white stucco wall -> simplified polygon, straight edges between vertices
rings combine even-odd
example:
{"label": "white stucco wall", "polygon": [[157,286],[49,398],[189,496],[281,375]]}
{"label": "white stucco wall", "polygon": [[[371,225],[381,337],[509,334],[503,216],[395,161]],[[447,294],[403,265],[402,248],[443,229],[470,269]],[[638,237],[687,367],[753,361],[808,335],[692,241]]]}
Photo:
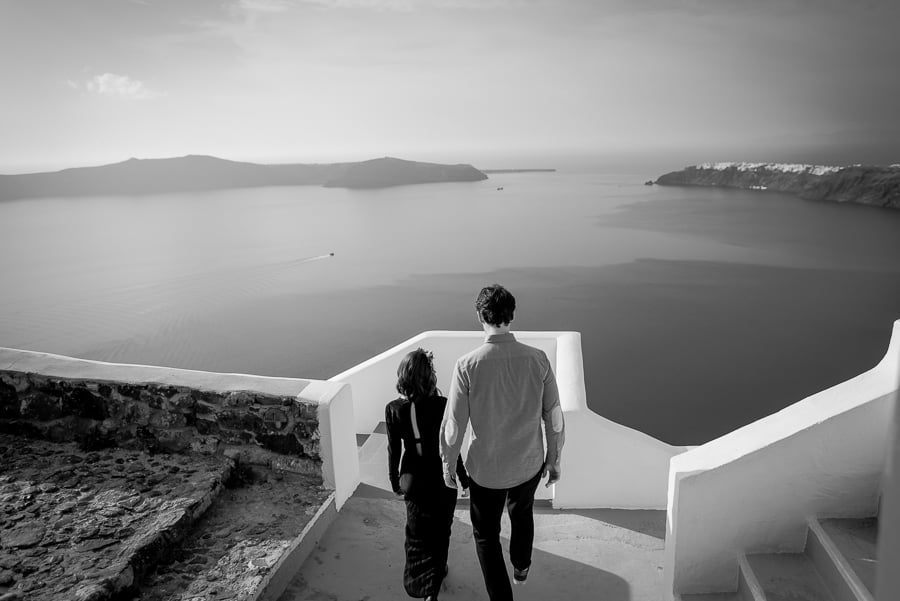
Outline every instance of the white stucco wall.
{"label": "white stucco wall", "polygon": [[346,501],[354,492],[360,481],[360,472],[356,433],[353,427],[353,401],[350,386],[339,382],[313,381],[298,394],[299,399],[318,403],[318,412],[320,441],[320,454],[322,461],[322,473],[325,486],[334,489],[336,510],[340,510]]}
{"label": "white stucco wall", "polygon": [[592,508],[661,509],[665,507],[668,469],[670,458],[685,451],[686,447],[672,446],[641,432],[604,418],[588,408],[584,383],[584,371],[580,333],[560,333],[558,338],[556,372],[566,424],[566,439],[562,462],[562,477],[559,484],[555,486],[554,508]]}
{"label": "white stucco wall", "polygon": [[[880,566],[900,566],[900,410],[895,399],[891,450],[889,452],[885,471],[884,488],[882,495],[879,518],[879,527],[877,555]],[[900,589],[900,569],[879,569],[877,572],[875,598],[879,601],[892,601]]]}
{"label": "white stucco wall", "polygon": [[[519,341],[543,349],[554,367],[566,424],[566,441],[562,458],[562,478],[558,484],[550,488],[539,486],[536,498],[552,499],[556,508],[608,508],[661,509],[666,506],[666,485],[670,457],[684,451],[685,447],[674,447],[644,434],[601,417],[587,407],[580,333],[574,332],[514,332]],[[369,434],[384,418],[384,405],[395,397],[396,369],[405,354],[420,346],[433,352],[439,387],[446,393],[456,359],[483,343],[484,333],[480,331],[463,332],[431,331],[416,336],[355,367],[333,377],[330,381],[349,383],[353,389],[356,432]]]}
{"label": "white stucco wall", "polygon": [[883,360],[868,372],[805,399],[785,409],[671,459],[668,486],[665,586],[669,600],[677,594],[736,590],[739,552],[801,551],[805,544],[807,516],[867,516],[875,514],[888,445],[890,422],[896,395],[900,365],[900,321],[895,322],[890,346]]}
{"label": "white stucco wall", "polygon": [[36,373],[54,377],[99,381],[103,380],[142,383],[151,383],[198,388],[223,392],[249,390],[277,396],[295,396],[312,381],[304,379],[271,377],[241,374],[208,372],[164,367],[130,364],[120,364],[74,358],[60,355],[6,348],[0,348],[0,370],[11,370]]}
{"label": "white stucco wall", "polygon": [[[439,389],[446,395],[449,391],[450,378],[457,359],[482,344],[484,340],[484,333],[480,331],[426,331],[403,342],[329,379],[332,382],[344,382],[350,384],[353,390],[354,406],[354,422],[357,434],[370,434],[380,422],[384,421],[384,411],[386,403],[398,397],[396,389],[397,369],[402,358],[409,352],[420,347],[433,353]],[[549,332],[514,332],[519,340],[545,351],[553,365],[556,360],[556,334]]]}

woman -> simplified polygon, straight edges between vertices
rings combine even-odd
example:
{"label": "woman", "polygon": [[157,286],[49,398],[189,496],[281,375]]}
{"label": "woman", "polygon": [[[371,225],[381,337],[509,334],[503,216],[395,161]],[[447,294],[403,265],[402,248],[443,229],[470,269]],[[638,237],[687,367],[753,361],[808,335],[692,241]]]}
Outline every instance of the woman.
{"label": "woman", "polygon": [[[456,500],[457,491],[444,485],[439,447],[439,430],[447,400],[437,388],[431,353],[420,348],[406,355],[398,367],[398,379],[396,387],[401,397],[387,404],[385,412],[388,440],[388,466],[391,485],[395,493],[403,496],[406,502],[407,516],[405,547],[406,561],[404,572],[404,586],[409,596],[436,601],[441,584],[446,574],[450,532]],[[458,481],[464,490],[468,488],[469,480],[460,458],[456,468]]]}

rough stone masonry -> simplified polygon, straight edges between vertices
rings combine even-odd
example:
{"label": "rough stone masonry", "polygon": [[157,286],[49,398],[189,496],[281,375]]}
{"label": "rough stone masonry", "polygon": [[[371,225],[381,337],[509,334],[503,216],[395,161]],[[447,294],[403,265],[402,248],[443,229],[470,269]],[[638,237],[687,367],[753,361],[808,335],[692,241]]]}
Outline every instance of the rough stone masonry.
{"label": "rough stone masonry", "polygon": [[321,476],[317,405],[291,397],[275,396],[249,391],[224,392],[150,383],[102,382],[60,378],[31,373],[0,371],[0,431],[32,436],[57,442],[76,441],[86,448],[118,447],[151,452],[174,452],[227,453],[247,463],[266,465],[275,469]]}
{"label": "rough stone masonry", "polygon": [[[140,578],[180,541],[217,496],[235,463],[261,466],[275,473],[294,473],[305,478],[311,489],[321,488],[321,470],[317,405],[291,396],[269,395],[254,391],[220,391],[149,382],[100,381],[58,377],[6,369],[0,377],[0,600],[15,599],[101,601],[133,592]],[[309,499],[321,501],[322,491],[316,491]]]}

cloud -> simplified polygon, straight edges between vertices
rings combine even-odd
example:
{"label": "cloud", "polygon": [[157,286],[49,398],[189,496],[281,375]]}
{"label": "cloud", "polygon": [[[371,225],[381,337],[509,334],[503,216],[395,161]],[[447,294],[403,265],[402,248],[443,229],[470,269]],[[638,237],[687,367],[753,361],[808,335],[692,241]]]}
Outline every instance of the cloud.
{"label": "cloud", "polygon": [[[521,7],[530,3],[526,0],[296,0],[303,4],[335,9],[346,8],[358,8],[385,11],[411,11],[422,8],[467,9],[489,9]],[[530,4],[540,4],[538,0],[532,0]],[[290,0],[279,0],[287,3]]]}
{"label": "cloud", "polygon": [[99,96],[139,100],[157,97],[163,94],[148,88],[140,81],[127,76],[107,72],[95,76],[88,80],[81,86],[74,82],[68,81],[69,86],[78,89],[83,89],[92,94]]}
{"label": "cloud", "polygon": [[360,8],[380,10],[407,11],[412,11],[414,4],[414,0],[302,0],[303,4],[335,9],[342,8]]}

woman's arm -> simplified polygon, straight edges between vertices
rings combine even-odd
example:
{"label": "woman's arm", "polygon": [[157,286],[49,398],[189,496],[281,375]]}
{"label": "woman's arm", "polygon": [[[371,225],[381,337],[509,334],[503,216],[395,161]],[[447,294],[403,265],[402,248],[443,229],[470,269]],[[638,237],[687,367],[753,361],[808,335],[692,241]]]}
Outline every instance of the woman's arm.
{"label": "woman's arm", "polygon": [[390,404],[385,407],[385,418],[388,440],[388,470],[390,482],[393,492],[401,495],[399,473],[399,467],[402,450],[402,436],[400,430],[400,424],[391,408]]}
{"label": "woman's arm", "polygon": [[469,489],[469,478],[462,459],[461,455],[457,456],[456,472],[458,481],[460,485],[464,489]]}

